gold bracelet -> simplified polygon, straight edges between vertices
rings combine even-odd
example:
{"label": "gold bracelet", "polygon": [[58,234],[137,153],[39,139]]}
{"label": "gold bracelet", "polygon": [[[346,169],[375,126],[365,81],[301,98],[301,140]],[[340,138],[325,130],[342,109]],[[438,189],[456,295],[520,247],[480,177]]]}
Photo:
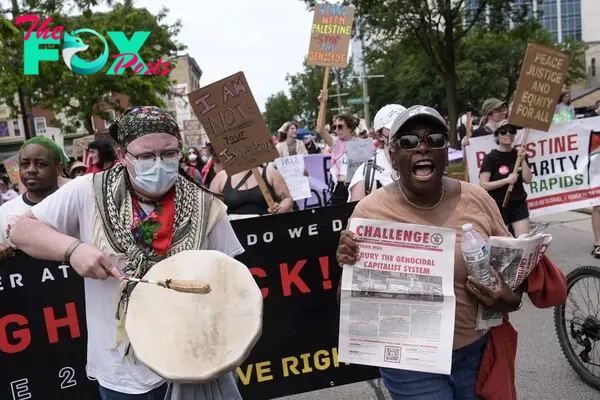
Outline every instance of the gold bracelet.
{"label": "gold bracelet", "polygon": [[65,261],[65,262],[69,263],[70,261],[70,259],[73,253],[78,246],[84,242],[80,241],[82,240],[76,239],[70,245],[65,252],[65,257],[64,255]]}

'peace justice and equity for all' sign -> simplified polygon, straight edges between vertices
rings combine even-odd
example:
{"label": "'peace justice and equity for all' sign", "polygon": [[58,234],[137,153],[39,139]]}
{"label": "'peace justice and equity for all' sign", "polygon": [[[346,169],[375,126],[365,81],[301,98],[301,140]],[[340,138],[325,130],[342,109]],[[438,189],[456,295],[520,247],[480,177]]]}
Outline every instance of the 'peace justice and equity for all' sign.
{"label": "'peace justice and equity for all' sign", "polygon": [[570,56],[553,49],[534,44],[529,44],[523,63],[515,96],[514,103],[511,108],[509,120],[514,125],[545,131],[549,129],[556,106],[569,66]]}

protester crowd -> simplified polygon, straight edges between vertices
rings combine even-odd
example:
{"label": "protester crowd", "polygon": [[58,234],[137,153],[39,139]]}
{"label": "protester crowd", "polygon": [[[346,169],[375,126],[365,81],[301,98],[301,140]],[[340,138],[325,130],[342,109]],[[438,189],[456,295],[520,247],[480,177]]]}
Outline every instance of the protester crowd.
{"label": "protester crowd", "polygon": [[[133,107],[117,119],[109,131],[113,141],[96,140],[88,144],[84,160],[69,160],[62,149],[50,139],[37,137],[25,142],[19,153],[19,174],[26,191],[18,194],[6,180],[0,183],[0,259],[7,259],[18,248],[34,257],[68,262],[85,280],[88,333],[88,375],[98,380],[103,400],[142,398],[163,398],[169,389],[164,380],[143,365],[124,361],[127,345],[120,335],[125,314],[121,306],[128,293],[118,279],[123,273],[140,278],[163,256],[171,255],[185,248],[217,250],[234,257],[244,251],[231,227],[227,214],[253,216],[293,212],[296,206],[284,179],[274,165],[265,165],[257,169],[276,205],[269,208],[252,169],[228,175],[211,144],[184,148],[178,125],[166,111],[153,107]],[[507,123],[508,103],[492,98],[482,104],[479,126],[473,126],[471,137],[493,135],[497,148],[490,148],[481,167],[479,186],[446,176],[450,130],[444,117],[428,106],[388,104],[376,113],[372,131],[360,130],[358,117],[344,114],[336,115],[330,126],[313,133],[291,120],[279,128],[276,146],[279,156],[331,154],[332,204],[360,201],[352,216],[459,229],[467,222],[486,237],[520,235],[530,232],[526,186],[533,178],[525,156],[515,174],[514,167],[524,150],[514,144],[518,127]],[[478,303],[491,310],[507,313],[519,310],[526,285],[514,291],[499,283],[493,290],[470,278],[460,253],[461,237],[456,236],[455,273],[456,314],[452,373],[448,376],[393,369],[381,369],[383,381],[395,399],[474,399],[479,371],[491,334],[474,329]],[[347,144],[360,138],[372,138],[374,156],[348,177]],[[355,263],[359,251],[353,233],[344,230],[338,250],[339,263]],[[592,216],[594,232],[593,255],[600,259],[600,207],[595,207]],[[575,118],[566,93],[557,106],[558,123]],[[217,380],[218,390],[238,392],[232,371]],[[514,377],[501,375],[495,390],[511,390]],[[507,207],[501,206],[510,184],[514,185]],[[131,260],[112,261],[115,254],[126,254]],[[463,146],[469,146],[469,137],[458,132]],[[106,352],[117,343],[119,351]],[[326,102],[326,94],[322,93],[318,101]]]}

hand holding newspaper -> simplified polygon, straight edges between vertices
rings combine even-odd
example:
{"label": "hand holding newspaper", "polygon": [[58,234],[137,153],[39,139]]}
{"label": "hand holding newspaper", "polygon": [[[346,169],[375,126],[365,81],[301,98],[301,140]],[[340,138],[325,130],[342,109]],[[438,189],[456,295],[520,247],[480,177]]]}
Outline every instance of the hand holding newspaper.
{"label": "hand holding newspaper", "polygon": [[[552,235],[543,233],[545,226],[535,226],[537,227],[528,234],[522,235],[518,238],[501,237],[491,236],[488,240],[488,244],[490,251],[490,267],[494,268],[499,271],[509,288],[513,291],[524,282],[543,257],[548,246],[552,239]],[[483,330],[502,324],[502,314],[486,310],[482,305],[479,305],[477,316],[476,329]]]}
{"label": "hand holding newspaper", "polygon": [[354,218],[349,221],[349,229],[357,235],[361,258],[353,265],[344,265],[341,288],[341,302],[338,358],[340,362],[445,374],[450,374],[454,333],[455,310],[454,279],[454,256],[456,241],[456,230],[450,229],[366,219]]}

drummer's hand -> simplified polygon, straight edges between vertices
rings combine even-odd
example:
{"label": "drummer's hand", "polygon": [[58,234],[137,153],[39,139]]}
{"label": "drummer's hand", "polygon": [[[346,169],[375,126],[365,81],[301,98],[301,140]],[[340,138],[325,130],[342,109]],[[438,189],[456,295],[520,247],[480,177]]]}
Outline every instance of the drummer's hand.
{"label": "drummer's hand", "polygon": [[119,279],[122,275],[119,271],[100,249],[85,243],[81,243],[73,252],[70,259],[70,265],[80,276],[89,278],[105,280],[109,277]]}
{"label": "drummer's hand", "polygon": [[336,255],[337,262],[341,267],[345,264],[354,264],[359,258],[359,247],[356,242],[357,237],[351,230],[345,230],[341,232],[338,248]]}
{"label": "drummer's hand", "polygon": [[0,260],[6,260],[13,256],[14,254],[14,250],[12,247],[2,244],[0,244]]}
{"label": "drummer's hand", "polygon": [[490,268],[496,281],[495,287],[491,288],[469,276],[465,285],[468,291],[487,309],[491,311],[502,312],[504,313],[509,312],[516,311],[521,303],[521,296],[514,292],[507,286],[499,272],[495,268]]}

